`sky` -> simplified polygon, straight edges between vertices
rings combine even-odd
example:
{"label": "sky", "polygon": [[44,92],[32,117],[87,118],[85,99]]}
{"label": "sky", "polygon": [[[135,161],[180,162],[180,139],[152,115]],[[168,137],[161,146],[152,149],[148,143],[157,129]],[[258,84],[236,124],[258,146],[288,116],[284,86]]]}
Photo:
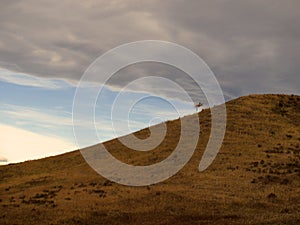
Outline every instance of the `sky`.
{"label": "sky", "polygon": [[[277,0],[214,0],[208,1],[196,0],[136,1],[138,0],[84,1],[55,0],[51,1],[30,0],[26,1],[12,0],[3,0],[0,4],[0,151],[0,163],[16,162],[43,157],[78,149],[73,132],[72,111],[73,100],[79,80],[92,62],[107,51],[122,44],[143,40],[162,40],[176,43],[186,47],[201,57],[212,70],[219,82],[226,100],[253,93],[271,93],[300,94],[299,60],[300,56],[300,2],[296,0],[281,1]],[[193,100],[206,102],[200,89],[181,71],[166,65],[151,63],[141,63],[123,69],[115,74],[104,87],[105,99],[96,104],[95,118],[99,141],[105,141],[162,121],[174,119],[194,112],[193,106],[183,100],[171,86],[158,90],[155,83],[145,91],[145,85],[139,83],[124,91],[125,100],[120,105],[127,105],[126,101],[134,97],[144,99],[134,106],[129,115],[120,107],[114,115],[117,122],[117,128],[113,130],[110,123],[111,113],[109,109],[121,89],[133,80],[148,76],[164,75],[167,79],[175,81],[191,94]],[[81,120],[79,126],[83,131],[94,126]],[[87,146],[95,143],[87,137],[83,137]]]}

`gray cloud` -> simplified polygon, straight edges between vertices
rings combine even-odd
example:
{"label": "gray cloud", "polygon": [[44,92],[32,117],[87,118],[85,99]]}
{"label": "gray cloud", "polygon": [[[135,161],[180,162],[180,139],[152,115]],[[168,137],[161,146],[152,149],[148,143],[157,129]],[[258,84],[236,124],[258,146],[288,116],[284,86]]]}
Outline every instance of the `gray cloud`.
{"label": "gray cloud", "polygon": [[0,163],[4,163],[8,161],[6,158],[0,155]]}
{"label": "gray cloud", "polygon": [[[114,0],[116,1],[45,1],[29,0],[25,1],[14,1],[2,1],[0,9],[0,60],[4,66],[13,64],[23,72],[43,77],[57,77],[77,81],[91,62],[97,57],[113,47],[127,42],[145,39],[158,39],[175,42],[191,49],[206,61],[218,78],[225,93],[231,97],[258,92],[295,93],[299,94],[300,74],[300,28],[298,24],[300,20],[300,2],[296,0],[279,1],[273,0],[255,0],[235,1],[231,0],[193,1],[172,0],[162,1],[154,0],[149,2]],[[114,87],[122,86],[123,83],[131,79],[138,72],[133,72],[111,82]],[[192,89],[191,83],[179,73],[172,73],[172,78]]]}

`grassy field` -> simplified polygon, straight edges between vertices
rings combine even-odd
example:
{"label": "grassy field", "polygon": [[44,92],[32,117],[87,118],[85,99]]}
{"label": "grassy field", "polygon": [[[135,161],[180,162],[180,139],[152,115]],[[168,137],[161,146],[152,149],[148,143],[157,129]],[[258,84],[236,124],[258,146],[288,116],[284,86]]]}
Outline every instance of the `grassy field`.
{"label": "grassy field", "polygon": [[[198,114],[201,122],[201,133],[197,148],[191,160],[179,173],[162,183],[144,187],[129,187],[110,182],[93,171],[84,160],[79,151],[48,158],[0,167],[0,224],[71,224],[83,225],[90,224],[253,224],[284,224],[293,225],[300,224],[300,97],[289,95],[250,95],[233,100],[227,103],[227,126],[226,135],[220,152],[211,166],[201,174],[198,170],[198,166],[210,134],[210,110],[207,109]],[[125,162],[135,165],[149,165],[162,160],[170,154],[178,142],[180,134],[180,120],[166,122],[168,130],[165,140],[155,149],[148,152],[138,152],[128,149],[117,140],[106,142],[106,146],[115,157]],[[135,134],[140,138],[146,138],[149,134],[149,129],[144,129]]]}

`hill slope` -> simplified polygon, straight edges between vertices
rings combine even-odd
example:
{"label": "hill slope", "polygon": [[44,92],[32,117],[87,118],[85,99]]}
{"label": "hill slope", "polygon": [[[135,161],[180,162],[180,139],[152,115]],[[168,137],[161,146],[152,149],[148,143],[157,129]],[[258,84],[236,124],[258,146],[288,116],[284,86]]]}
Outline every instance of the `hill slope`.
{"label": "hill slope", "polygon": [[[129,187],[110,182],[99,175],[88,166],[78,151],[34,161],[0,167],[0,224],[300,224],[300,97],[283,95],[250,95],[226,103],[228,116],[226,136],[219,154],[211,166],[203,173],[198,172],[198,166],[210,134],[210,110],[204,110],[198,115],[201,122],[201,133],[198,145],[192,159],[179,173],[162,183],[145,187]],[[127,149],[117,140],[108,141],[105,145],[115,157],[125,162],[135,165],[148,165],[160,161],[169,155],[179,139],[180,122],[176,120],[167,123],[168,131],[165,140],[155,149],[149,152],[138,152]],[[139,138],[146,138],[149,134],[149,130],[145,129],[135,133]]]}

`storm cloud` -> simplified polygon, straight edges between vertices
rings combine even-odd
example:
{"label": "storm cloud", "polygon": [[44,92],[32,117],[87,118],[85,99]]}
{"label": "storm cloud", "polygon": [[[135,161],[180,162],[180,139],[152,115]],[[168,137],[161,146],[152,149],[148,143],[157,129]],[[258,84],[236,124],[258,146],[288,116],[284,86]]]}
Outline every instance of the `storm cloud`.
{"label": "storm cloud", "polygon": [[[299,86],[300,82],[300,25],[300,2],[296,0],[279,1],[273,0],[247,0],[243,1],[233,0],[217,0],[207,1],[191,0],[187,1],[177,0],[157,1],[118,0],[108,1],[73,1],[63,0],[46,1],[30,0],[26,1],[10,0],[0,2],[0,67],[41,77],[66,79],[73,83],[78,81],[86,69],[96,58],[110,49],[124,43],[147,39],[156,39],[174,42],[182,45],[190,49],[206,61],[218,79],[225,94],[230,98],[251,93],[293,93],[300,94]],[[113,87],[120,87],[134,77],[138,77],[153,72],[156,68],[144,66],[144,72],[140,73],[141,68],[124,73],[120,79],[114,79],[109,83]],[[179,72],[169,72],[171,78],[193,89],[190,81],[186,81]]]}

